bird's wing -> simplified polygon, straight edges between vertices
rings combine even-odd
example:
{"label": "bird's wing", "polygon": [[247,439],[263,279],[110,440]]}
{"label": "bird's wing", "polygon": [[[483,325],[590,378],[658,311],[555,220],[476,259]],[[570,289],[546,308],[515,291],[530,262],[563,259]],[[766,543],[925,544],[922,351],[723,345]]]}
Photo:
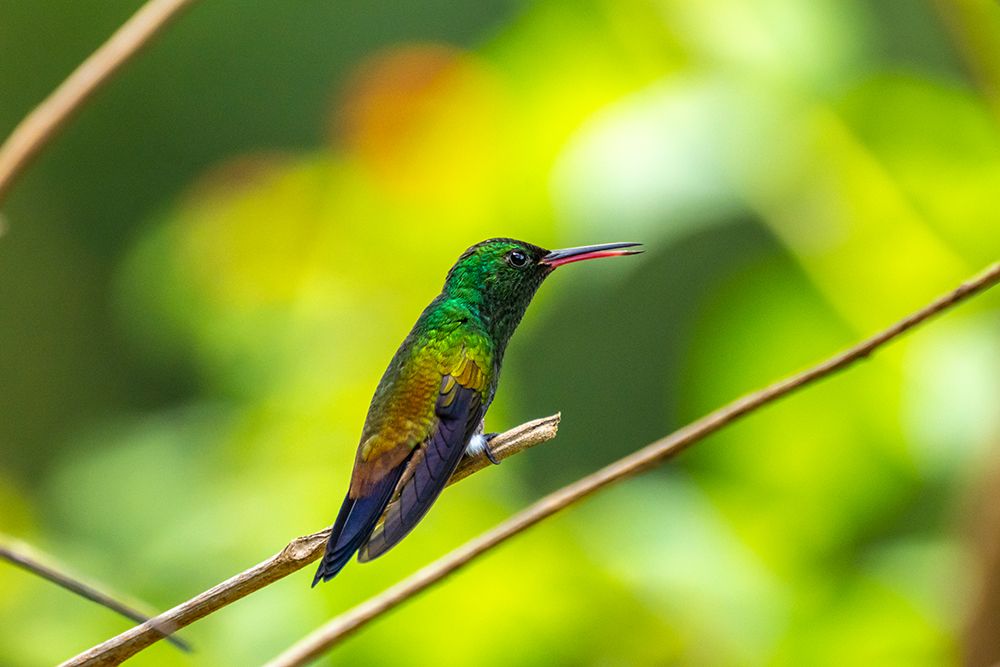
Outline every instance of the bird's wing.
{"label": "bird's wing", "polygon": [[[487,380],[481,369],[490,367],[488,342],[451,328],[410,354],[397,353],[373,400],[358,451],[350,487],[333,528],[313,583],[330,579],[338,573],[361,546],[361,561],[373,558],[399,541],[426,512],[454,470],[471,435],[482,419]],[[393,497],[405,498],[406,502],[387,524],[377,525]]]}
{"label": "bird's wing", "polygon": [[484,397],[488,379],[477,361],[464,348],[449,373],[441,377],[437,398],[434,407],[435,421],[430,433],[405,461],[393,497],[399,499],[387,511],[368,539],[360,547],[359,560],[363,562],[371,560],[387,551],[407,535],[426,513],[438,496],[457,466],[472,435],[482,420],[485,410]]}

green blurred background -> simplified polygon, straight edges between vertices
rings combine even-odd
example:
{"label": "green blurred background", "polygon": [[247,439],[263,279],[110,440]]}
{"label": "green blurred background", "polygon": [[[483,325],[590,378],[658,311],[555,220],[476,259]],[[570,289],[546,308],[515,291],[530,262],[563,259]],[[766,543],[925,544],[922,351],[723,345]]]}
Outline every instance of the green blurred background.
{"label": "green blurred background", "polygon": [[[562,410],[560,438],[448,490],[416,532],[387,556],[310,591],[311,570],[298,573],[182,632],[198,649],[189,657],[162,643],[135,658],[136,665],[244,665],[260,663],[321,623],[550,491],[745,392],[814,361],[910,312],[1000,255],[1000,7],[992,0],[598,0],[365,2],[204,0],[94,99],[22,180],[5,206],[0,253],[0,530],[49,551],[74,570],[165,609],[270,555],[294,536],[318,529],[336,517],[371,391],[393,351],[465,246],[492,236],[516,236],[551,248],[624,239],[647,243],[643,257],[564,268],[543,289],[514,339],[488,428],[494,430]],[[657,471],[618,486],[535,528],[350,640],[328,659],[336,665],[986,665],[1000,658],[1000,294],[987,294],[893,346],[860,367],[747,419]],[[4,134],[140,4],[135,0],[0,0],[0,129]],[[119,617],[0,563],[0,665],[50,665],[129,627]]]}

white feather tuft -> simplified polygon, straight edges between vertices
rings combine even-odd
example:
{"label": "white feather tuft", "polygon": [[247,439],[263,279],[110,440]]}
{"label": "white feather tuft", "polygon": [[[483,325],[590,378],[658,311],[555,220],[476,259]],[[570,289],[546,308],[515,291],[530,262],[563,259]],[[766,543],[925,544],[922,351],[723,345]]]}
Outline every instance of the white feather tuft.
{"label": "white feather tuft", "polygon": [[466,448],[466,453],[470,456],[476,456],[483,453],[485,451],[487,444],[485,437],[482,433],[478,433],[473,435]]}

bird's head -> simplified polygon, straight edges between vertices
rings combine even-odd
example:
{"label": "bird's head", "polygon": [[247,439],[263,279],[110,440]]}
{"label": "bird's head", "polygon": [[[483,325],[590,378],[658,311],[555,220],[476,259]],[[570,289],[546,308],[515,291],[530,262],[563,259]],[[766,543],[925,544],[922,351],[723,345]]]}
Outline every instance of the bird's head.
{"label": "bird's head", "polygon": [[485,320],[497,329],[498,334],[511,333],[521,319],[534,294],[545,278],[559,266],[573,262],[604,257],[639,254],[638,243],[611,243],[550,251],[526,242],[507,238],[497,238],[481,242],[466,250],[449,272],[444,291],[448,296],[465,300],[479,309]]}

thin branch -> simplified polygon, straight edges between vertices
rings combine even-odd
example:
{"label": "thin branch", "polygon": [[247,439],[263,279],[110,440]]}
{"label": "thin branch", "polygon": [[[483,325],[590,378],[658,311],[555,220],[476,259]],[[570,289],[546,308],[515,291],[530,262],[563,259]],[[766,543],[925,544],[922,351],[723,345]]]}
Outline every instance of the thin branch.
{"label": "thin branch", "polygon": [[[63,663],[63,667],[74,666],[116,665],[162,638],[164,631],[175,631],[236,601],[304,567],[319,558],[323,553],[329,533],[328,529],[292,540],[280,553],[142,624],[106,641]],[[529,422],[498,435],[490,443],[492,453],[500,461],[556,437],[560,416],[556,415]],[[485,456],[463,458],[458,469],[449,481],[449,485],[491,465]]]}
{"label": "thin branch", "polygon": [[[507,458],[524,450],[555,438],[562,415],[558,413],[551,416],[530,421],[497,435],[489,444],[491,453],[499,462]],[[483,469],[494,465],[483,455],[464,457],[457,468],[448,481],[448,485],[454,484]]]}
{"label": "thin branch", "polygon": [[849,348],[812,368],[775,383],[761,390],[748,394],[634,453],[545,497],[499,525],[451,552],[378,595],[331,620],[275,658],[266,667],[291,667],[306,664],[360,628],[448,576],[466,564],[510,538],[570,505],[602,489],[654,467],[696,442],[757,409],[849,366],[931,317],[1000,282],[1000,261],[951,292],[885,330]]}
{"label": "thin branch", "polygon": [[[52,558],[41,554],[34,548],[22,542],[0,535],[0,558],[62,587],[82,597],[105,607],[137,623],[142,623],[150,620],[150,616],[141,612],[92,585],[74,577],[52,564]],[[189,652],[191,648],[188,644],[179,638],[168,636],[167,640],[183,651]]]}
{"label": "thin branch", "polygon": [[186,8],[193,4],[196,0],[149,0],[103,44],[92,54],[40,104],[21,121],[0,148],[0,203],[5,198],[16,179],[37,155],[57,134],[90,97],[105,84],[146,45]]}
{"label": "thin branch", "polygon": [[970,569],[978,581],[974,591],[970,591],[973,603],[968,610],[961,654],[964,665],[1000,665],[1000,501],[1000,467],[992,467],[978,483],[970,519],[966,528],[973,555]]}

